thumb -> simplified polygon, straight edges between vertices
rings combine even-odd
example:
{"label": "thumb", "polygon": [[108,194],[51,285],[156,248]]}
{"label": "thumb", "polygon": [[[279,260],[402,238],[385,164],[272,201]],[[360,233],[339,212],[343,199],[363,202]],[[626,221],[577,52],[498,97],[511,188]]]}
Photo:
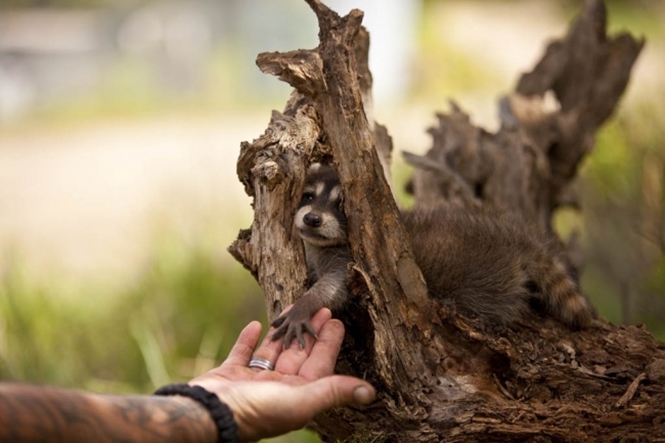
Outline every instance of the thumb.
{"label": "thumb", "polygon": [[308,384],[300,386],[300,388],[307,391],[306,401],[311,404],[307,405],[317,414],[331,408],[347,405],[349,404],[364,405],[371,403],[376,398],[376,391],[370,384],[358,378],[347,376],[336,375],[322,378],[318,380]]}

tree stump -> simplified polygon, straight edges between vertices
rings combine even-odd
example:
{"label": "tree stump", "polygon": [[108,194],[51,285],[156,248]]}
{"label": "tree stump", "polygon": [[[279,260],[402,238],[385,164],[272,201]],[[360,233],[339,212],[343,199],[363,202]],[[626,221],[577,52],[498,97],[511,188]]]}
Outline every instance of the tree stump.
{"label": "tree stump", "polygon": [[[488,328],[428,298],[423,277],[414,260],[385,173],[393,144],[385,128],[375,123],[371,114],[371,75],[367,66],[368,34],[361,26],[363,14],[355,9],[342,18],[317,0],[306,0],[318,18],[320,45],[312,50],[259,54],[258,68],[291,84],[295,90],[283,113],[274,111],[266,132],[252,143],[242,143],[237,173],[248,194],[254,198],[255,219],[250,229],[242,231],[229,250],[247,268],[263,287],[270,320],[306,291],[307,275],[302,244],[292,225],[308,163],[321,158],[333,158],[344,193],[350,244],[354,259],[350,289],[356,295],[342,315],[348,329],[337,367],[338,372],[365,378],[376,386],[379,400],[365,408],[341,408],[319,416],[312,425],[325,441],[343,440],[397,442],[474,442],[480,439],[495,442],[665,441],[665,347],[641,327],[617,327],[598,319],[589,330],[572,332],[554,320],[533,316],[509,327]],[[644,44],[628,35],[607,38],[605,8],[601,0],[587,0],[584,11],[564,39],[551,44],[533,71],[521,77],[515,92],[500,101],[501,130],[493,134],[476,127],[456,105],[449,115],[438,114],[438,126],[431,129],[433,148],[424,156],[407,155],[407,160],[417,168],[409,185],[419,206],[442,201],[463,206],[485,206],[497,211],[515,213],[554,236],[551,219],[555,209],[578,204],[572,185],[580,160],[592,150],[595,131],[611,114],[628,81],[632,65]],[[572,268],[580,266],[574,242],[565,246]]]}

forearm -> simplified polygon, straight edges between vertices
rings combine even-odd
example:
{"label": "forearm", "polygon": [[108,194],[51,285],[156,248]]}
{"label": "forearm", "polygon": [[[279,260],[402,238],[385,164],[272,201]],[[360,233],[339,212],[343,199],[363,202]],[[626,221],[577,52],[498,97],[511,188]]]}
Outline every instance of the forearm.
{"label": "forearm", "polygon": [[193,400],[182,397],[118,396],[98,395],[63,389],[17,384],[0,384],[0,441],[41,442],[116,442],[213,442],[217,440],[216,428],[207,411]]}
{"label": "forearm", "polygon": [[348,277],[348,273],[345,269],[330,272],[324,275],[309,289],[305,295],[309,295],[316,300],[311,309],[312,315],[322,308],[326,307],[332,310],[336,310],[345,304],[349,297],[347,285]]}

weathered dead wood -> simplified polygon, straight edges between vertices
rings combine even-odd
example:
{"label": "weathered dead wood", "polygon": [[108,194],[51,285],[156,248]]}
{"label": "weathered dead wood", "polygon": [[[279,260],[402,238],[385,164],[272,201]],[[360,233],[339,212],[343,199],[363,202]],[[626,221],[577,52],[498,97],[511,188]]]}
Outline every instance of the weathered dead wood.
{"label": "weathered dead wood", "polygon": [[[371,120],[371,76],[367,67],[367,35],[361,27],[362,13],[355,10],[342,18],[317,0],[306,0],[320,21],[319,45],[316,49],[258,55],[259,69],[277,76],[297,89],[283,113],[274,112],[266,133],[250,144],[244,142],[238,164],[239,177],[254,200],[255,221],[229,249],[252,272],[264,289],[270,319],[305,291],[306,279],[302,248],[291,227],[307,162],[325,156],[333,156],[342,183],[355,273],[350,289],[359,295],[346,310],[347,337],[337,370],[369,379],[378,389],[380,399],[368,408],[343,408],[318,417],[313,425],[327,442],[365,434],[373,441],[415,442],[526,441],[631,441],[665,439],[665,390],[660,369],[665,361],[665,347],[640,328],[618,328],[599,321],[589,331],[571,332],[552,320],[533,317],[514,327],[490,330],[427,298],[425,284],[411,252],[376,151],[392,145],[386,130]],[[580,158],[590,150],[593,133],[615,106],[641,45],[626,36],[614,41],[605,38],[603,4],[593,0],[563,43],[551,45],[548,54],[535,70],[502,105],[502,129],[495,135],[476,128],[456,106],[451,115],[439,115],[439,127],[431,130],[435,147],[424,157],[409,156],[419,169],[412,182],[418,205],[443,199],[462,205],[485,205],[497,210],[521,213],[528,221],[550,230],[552,210],[575,201],[566,193]],[[547,108],[545,93],[553,90],[561,107]],[[565,53],[579,47],[598,52],[582,58]],[[613,74],[599,72],[622,61]],[[585,46],[575,39],[595,41]],[[599,78],[609,86],[594,84]]]}
{"label": "weathered dead wood", "polygon": [[278,301],[302,294],[308,279],[302,246],[292,228],[294,214],[301,192],[305,171],[304,156],[311,153],[320,134],[314,111],[311,106],[303,105],[294,115],[290,115],[273,112],[269,127],[264,134],[252,143],[243,142],[237,168],[238,175],[248,194],[254,197],[255,216],[251,229],[241,231],[237,239],[229,248],[229,252],[252,273],[266,293],[267,310],[272,318],[284,308]]}
{"label": "weathered dead wood", "polygon": [[[256,61],[260,69],[288,82],[313,103],[321,122],[321,151],[333,153],[347,202],[354,201],[347,207],[349,236],[358,271],[370,294],[369,312],[377,329],[374,344],[384,384],[392,390],[410,382],[411,374],[425,371],[420,360],[402,360],[398,349],[423,347],[424,340],[420,338],[425,331],[413,331],[409,334],[395,334],[394,324],[427,325],[435,321],[432,310],[421,313],[419,308],[432,303],[427,297],[424,282],[409,250],[398,213],[374,146],[374,137],[364,112],[356,68],[355,45],[360,29],[362,13],[356,10],[342,18],[317,1],[309,1],[310,5],[317,15],[321,30],[322,42],[316,50],[261,54]],[[267,215],[288,222],[300,197],[286,192],[286,186],[274,201],[283,205],[281,209],[271,205],[268,211],[261,209],[255,196],[256,220]],[[294,240],[287,248],[280,240],[285,238],[283,225],[261,226],[255,221],[251,239],[272,229],[278,232],[279,244],[267,250],[254,250],[253,258],[259,252],[269,252],[263,257],[278,261],[284,260],[283,254],[271,254],[276,248],[297,249],[299,242]],[[290,293],[281,289],[264,288],[271,307],[282,307],[294,300],[304,287],[304,281]],[[393,407],[395,414],[402,414],[404,404],[417,405],[416,395],[423,387],[419,385],[404,392],[404,398]],[[252,181],[264,196],[266,186],[262,177],[255,177]],[[260,140],[242,148],[248,151],[264,149]],[[285,182],[289,173],[274,174]],[[264,239],[274,244],[273,234]],[[386,245],[379,251],[375,249],[376,244]],[[392,304],[384,298],[390,293]],[[272,263],[268,268],[282,266]],[[272,316],[280,311],[271,310]],[[367,189],[374,191],[367,196]],[[245,157],[243,152],[239,166]]]}
{"label": "weathered dead wood", "polygon": [[627,85],[632,67],[644,44],[625,33],[610,39],[606,33],[606,11],[602,0],[588,0],[582,14],[564,38],[549,45],[545,54],[533,71],[522,76],[514,93],[500,100],[500,115],[502,126],[498,133],[490,134],[472,125],[468,117],[454,104],[450,115],[438,114],[438,125],[428,130],[433,137],[433,146],[425,156],[406,155],[406,160],[417,168],[411,185],[418,205],[442,200],[463,205],[483,205],[501,212],[513,212],[547,232],[552,232],[552,215],[557,208],[564,206],[579,207],[573,184],[580,161],[592,151],[596,130],[612,113]]}

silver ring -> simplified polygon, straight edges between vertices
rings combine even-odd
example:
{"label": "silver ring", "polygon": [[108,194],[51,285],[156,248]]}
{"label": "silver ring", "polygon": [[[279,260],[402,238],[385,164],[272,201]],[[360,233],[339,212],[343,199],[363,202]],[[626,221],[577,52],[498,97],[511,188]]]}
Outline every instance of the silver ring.
{"label": "silver ring", "polygon": [[270,371],[274,370],[274,365],[268,360],[260,358],[254,358],[249,361],[248,367],[253,368],[264,370],[270,370]]}

